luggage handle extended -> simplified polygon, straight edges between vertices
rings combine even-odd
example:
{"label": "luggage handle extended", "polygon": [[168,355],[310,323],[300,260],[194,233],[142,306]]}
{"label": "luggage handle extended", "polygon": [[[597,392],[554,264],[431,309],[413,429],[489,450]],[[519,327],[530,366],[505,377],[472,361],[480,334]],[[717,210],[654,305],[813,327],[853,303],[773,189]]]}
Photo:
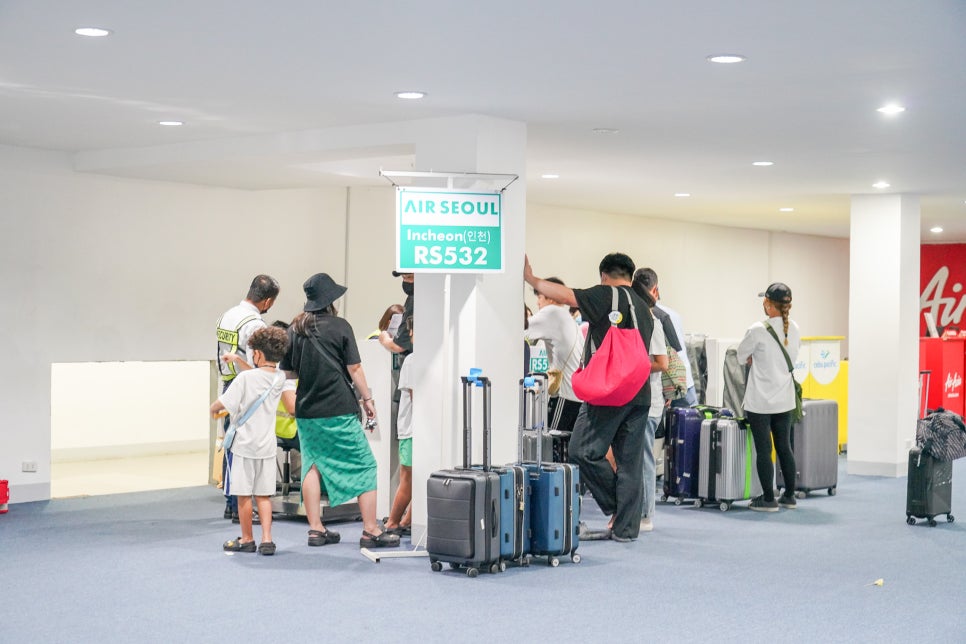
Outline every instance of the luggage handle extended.
{"label": "luggage handle extended", "polygon": [[[530,431],[535,433],[536,451],[535,463],[539,466],[543,464],[543,435],[546,428],[546,395],[549,382],[549,377],[544,373],[533,373],[520,380],[520,408],[518,438],[518,461],[523,463],[524,432]],[[538,400],[542,403],[538,408]]]}
{"label": "luggage handle extended", "polygon": [[471,373],[471,376],[462,376],[463,390],[463,469],[470,469],[472,460],[472,386],[478,386],[483,388],[483,470],[488,472],[491,468],[491,422],[490,415],[491,409],[490,396],[491,384],[489,378]]}

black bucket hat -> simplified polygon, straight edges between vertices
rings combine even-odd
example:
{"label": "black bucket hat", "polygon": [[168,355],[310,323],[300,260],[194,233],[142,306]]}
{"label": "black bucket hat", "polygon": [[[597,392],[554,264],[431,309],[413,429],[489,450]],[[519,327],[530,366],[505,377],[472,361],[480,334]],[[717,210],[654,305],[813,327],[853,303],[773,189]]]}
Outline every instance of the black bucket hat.
{"label": "black bucket hat", "polygon": [[323,310],[344,294],[348,289],[344,286],[336,284],[328,274],[324,273],[317,273],[308,279],[303,285],[303,289],[307,300],[303,311],[310,312],[315,312]]}

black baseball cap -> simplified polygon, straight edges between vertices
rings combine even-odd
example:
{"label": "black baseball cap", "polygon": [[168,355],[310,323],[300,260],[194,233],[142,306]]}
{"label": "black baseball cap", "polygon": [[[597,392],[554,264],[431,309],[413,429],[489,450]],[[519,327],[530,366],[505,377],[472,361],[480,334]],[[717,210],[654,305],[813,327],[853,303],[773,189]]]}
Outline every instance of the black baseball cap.
{"label": "black baseball cap", "polygon": [[779,303],[788,303],[792,302],[792,293],[790,288],[786,284],[779,282],[771,284],[763,293],[759,293],[759,297],[765,297],[774,302]]}

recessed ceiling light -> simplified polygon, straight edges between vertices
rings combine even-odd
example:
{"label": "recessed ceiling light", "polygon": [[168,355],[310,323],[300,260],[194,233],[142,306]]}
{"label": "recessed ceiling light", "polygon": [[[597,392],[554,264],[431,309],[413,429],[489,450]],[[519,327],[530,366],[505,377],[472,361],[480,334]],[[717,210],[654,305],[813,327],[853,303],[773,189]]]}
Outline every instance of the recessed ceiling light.
{"label": "recessed ceiling light", "polygon": [[112,33],[110,30],[96,27],[82,27],[74,30],[74,33],[81,36],[92,37],[104,37],[109,35]]}
{"label": "recessed ceiling light", "polygon": [[930,228],[930,232],[935,233],[939,233],[943,232],[943,228],[939,226],[935,226],[935,227]]}
{"label": "recessed ceiling light", "polygon": [[416,91],[401,91],[395,93],[395,97],[402,99],[409,99],[411,100],[424,98],[426,96],[426,92]]}
{"label": "recessed ceiling light", "polygon": [[686,193],[682,192],[683,193],[675,193],[674,195],[675,197],[684,198],[689,197],[692,195],[690,193]]}
{"label": "recessed ceiling light", "polygon": [[171,120],[166,120],[162,121],[159,121],[159,125],[166,126],[179,126],[183,125],[183,121]]}
{"label": "recessed ceiling light", "polygon": [[595,127],[592,131],[597,134],[616,134],[619,130],[615,128],[599,127]]}
{"label": "recessed ceiling light", "polygon": [[879,180],[871,186],[878,189],[884,189],[890,187],[890,185],[888,182]]}
{"label": "recessed ceiling light", "polygon": [[755,166],[765,167],[774,165],[774,163],[770,161],[756,161],[751,164]]}
{"label": "recessed ceiling light", "polygon": [[710,55],[706,57],[706,60],[710,62],[724,64],[730,64],[743,62],[747,60],[745,56],[736,54],[718,54],[716,55]]}
{"label": "recessed ceiling light", "polygon": [[888,115],[895,115],[905,111],[905,108],[899,105],[893,104],[889,104],[884,106],[877,109],[878,112]]}
{"label": "recessed ceiling light", "polygon": [[543,174],[542,173],[541,178],[546,179],[557,179],[559,178],[559,174]]}
{"label": "recessed ceiling light", "polygon": [[778,210],[781,212],[794,212],[795,209],[791,207],[783,207]]}

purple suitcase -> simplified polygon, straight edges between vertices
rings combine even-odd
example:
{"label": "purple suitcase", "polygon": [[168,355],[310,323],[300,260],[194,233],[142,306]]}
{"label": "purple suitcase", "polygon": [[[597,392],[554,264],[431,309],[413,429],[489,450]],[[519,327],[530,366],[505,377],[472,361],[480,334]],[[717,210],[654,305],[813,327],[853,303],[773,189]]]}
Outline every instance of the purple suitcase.
{"label": "purple suitcase", "polygon": [[662,502],[673,498],[676,505],[680,505],[682,501],[697,498],[700,443],[700,427],[705,415],[693,408],[668,408],[665,418],[666,426],[663,493]]}

